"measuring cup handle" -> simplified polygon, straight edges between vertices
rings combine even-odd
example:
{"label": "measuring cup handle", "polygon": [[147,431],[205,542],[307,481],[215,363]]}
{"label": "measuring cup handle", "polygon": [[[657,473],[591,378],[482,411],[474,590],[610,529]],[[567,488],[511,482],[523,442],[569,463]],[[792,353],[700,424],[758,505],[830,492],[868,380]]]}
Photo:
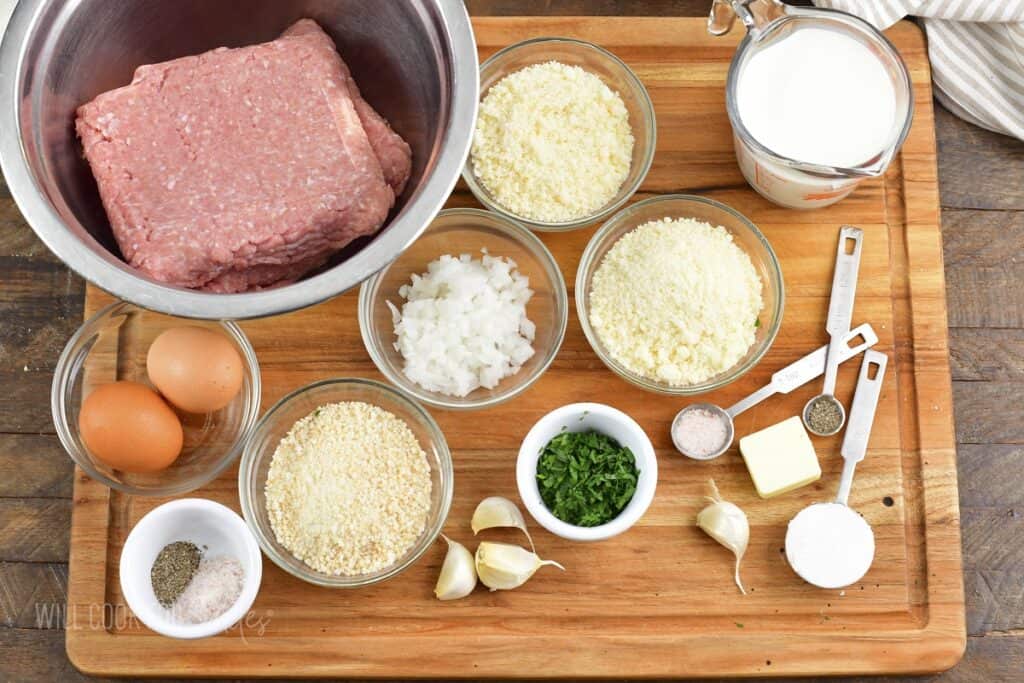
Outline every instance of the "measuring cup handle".
{"label": "measuring cup handle", "polygon": [[[863,231],[856,227],[845,225],[841,227],[839,236],[826,329],[831,336],[846,335],[850,329],[854,304],[863,240]],[[849,242],[852,242],[852,249],[847,252]]]}
{"label": "measuring cup handle", "polygon": [[707,25],[708,32],[713,35],[723,35],[729,32],[733,26],[736,17],[740,18],[750,34],[756,35],[767,25],[788,13],[787,6],[776,0],[714,0],[710,12]]}
{"label": "measuring cup handle", "polygon": [[778,390],[774,383],[770,383],[724,410],[732,419],[741,413],[775,394]]}
{"label": "measuring cup handle", "polygon": [[864,459],[878,403],[887,365],[887,357],[884,353],[871,349],[866,351],[861,366],[844,438],[839,452],[844,459],[844,466],[836,502],[846,504],[851,486],[856,463]]}

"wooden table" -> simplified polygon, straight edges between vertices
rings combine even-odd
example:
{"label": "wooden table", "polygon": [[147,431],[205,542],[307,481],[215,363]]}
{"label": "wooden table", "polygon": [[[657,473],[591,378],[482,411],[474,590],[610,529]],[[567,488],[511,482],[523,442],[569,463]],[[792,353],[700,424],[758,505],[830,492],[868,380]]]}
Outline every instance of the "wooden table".
{"label": "wooden table", "polygon": [[[940,677],[943,681],[1017,681],[1024,670],[1024,487],[1018,483],[1024,460],[1024,406],[1019,399],[1024,388],[1024,263],[1019,253],[1024,240],[1024,143],[974,128],[936,107],[952,365],[957,428],[969,645],[962,664]],[[0,680],[77,680],[81,678],[66,659],[61,619],[66,582],[72,467],[53,433],[47,400],[53,366],[64,342],[80,322],[84,283],[59,263],[31,233],[0,180],[0,554]],[[561,14],[703,15],[707,0],[569,0],[467,0],[473,13],[514,14],[547,12]]]}

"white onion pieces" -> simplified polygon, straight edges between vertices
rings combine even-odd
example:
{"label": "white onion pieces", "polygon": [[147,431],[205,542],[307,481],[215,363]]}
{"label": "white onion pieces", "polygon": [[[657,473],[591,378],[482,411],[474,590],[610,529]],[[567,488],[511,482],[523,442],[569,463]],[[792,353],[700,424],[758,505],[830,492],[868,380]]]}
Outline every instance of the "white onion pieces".
{"label": "white onion pieces", "polygon": [[526,317],[526,306],[533,294],[527,278],[518,273],[512,259],[489,256],[484,249],[482,259],[473,259],[468,253],[457,257],[445,255],[430,263],[426,273],[412,276],[411,284],[402,286],[398,292],[405,301],[400,310],[389,301],[397,340],[395,347],[405,361],[403,371],[410,380],[425,389],[461,398],[479,387],[492,389],[504,378],[516,373],[533,354],[534,324]]}

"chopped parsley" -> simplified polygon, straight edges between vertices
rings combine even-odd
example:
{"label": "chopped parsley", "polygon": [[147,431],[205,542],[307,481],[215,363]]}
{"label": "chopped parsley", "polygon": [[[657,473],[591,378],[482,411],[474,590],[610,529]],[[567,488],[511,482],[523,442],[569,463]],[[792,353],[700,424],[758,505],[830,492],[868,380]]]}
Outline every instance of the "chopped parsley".
{"label": "chopped parsley", "polygon": [[564,432],[557,435],[542,449],[537,465],[537,481],[542,500],[555,517],[574,526],[590,527],[598,526],[616,518],[627,505],[635,493],[639,474],[633,452],[608,436],[592,430],[584,432]]}

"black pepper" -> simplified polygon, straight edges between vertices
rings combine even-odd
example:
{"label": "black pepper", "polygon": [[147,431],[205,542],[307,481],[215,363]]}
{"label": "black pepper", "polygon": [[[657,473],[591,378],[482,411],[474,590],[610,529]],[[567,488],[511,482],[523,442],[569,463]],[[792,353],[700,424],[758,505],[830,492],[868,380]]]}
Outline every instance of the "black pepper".
{"label": "black pepper", "polygon": [[151,580],[153,591],[161,605],[167,608],[171,607],[188,585],[198,568],[202,553],[196,545],[190,542],[178,541],[167,545],[159,552],[151,570]]}
{"label": "black pepper", "polygon": [[843,416],[840,408],[834,399],[829,396],[822,396],[812,402],[807,412],[808,426],[815,432],[823,434],[831,434],[837,431],[841,427]]}

